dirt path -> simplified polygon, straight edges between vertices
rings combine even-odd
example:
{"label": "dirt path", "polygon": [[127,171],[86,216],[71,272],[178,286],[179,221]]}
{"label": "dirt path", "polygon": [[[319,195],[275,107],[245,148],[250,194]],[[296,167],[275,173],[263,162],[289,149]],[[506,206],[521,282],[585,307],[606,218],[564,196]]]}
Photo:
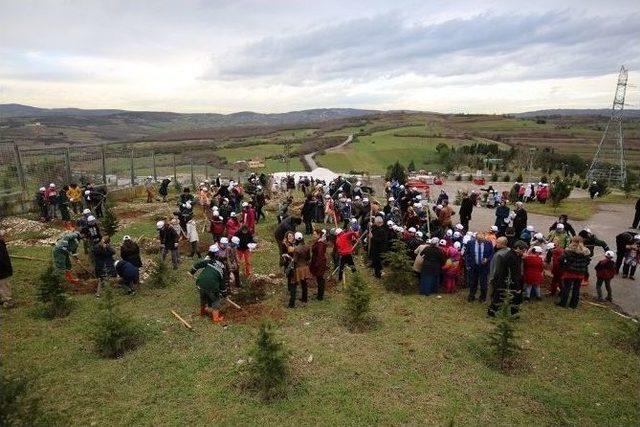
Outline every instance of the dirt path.
{"label": "dirt path", "polygon": [[[311,169],[311,171],[319,167],[314,158],[314,156],[319,152],[315,151],[304,156],[305,160],[307,164]],[[347,139],[340,144],[334,147],[329,148],[325,150],[327,152],[339,149],[352,142],[353,139],[353,135],[349,135]]]}

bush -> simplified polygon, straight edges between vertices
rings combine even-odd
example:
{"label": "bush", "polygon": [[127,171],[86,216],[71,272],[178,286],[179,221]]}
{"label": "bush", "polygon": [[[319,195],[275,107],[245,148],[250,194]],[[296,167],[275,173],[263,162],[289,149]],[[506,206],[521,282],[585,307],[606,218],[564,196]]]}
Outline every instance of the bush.
{"label": "bush", "polygon": [[37,298],[42,303],[41,310],[41,315],[46,318],[51,319],[59,317],[65,317],[69,315],[73,307],[73,302],[67,294],[64,285],[64,280],[61,272],[54,267],[51,262],[46,270],[40,275],[37,287]]}
{"label": "bush", "polygon": [[560,204],[562,200],[568,198],[572,191],[572,187],[568,181],[561,179],[557,179],[553,186],[551,187],[550,191],[549,196],[552,206],[557,208]]}
{"label": "bush", "polygon": [[406,244],[401,240],[395,240],[392,246],[392,250],[384,254],[383,258],[387,264],[386,270],[387,274],[384,277],[384,284],[386,289],[396,292],[403,293],[407,293],[414,292],[417,288],[416,280],[412,270],[413,264],[407,252],[408,250]]}
{"label": "bush", "polygon": [[385,180],[388,181],[397,180],[401,184],[405,184],[407,180],[407,172],[404,166],[397,161],[394,164],[387,167],[387,172],[385,176]]}
{"label": "bush", "polygon": [[100,304],[101,312],[95,325],[92,338],[97,351],[102,357],[109,358],[115,358],[120,357],[126,352],[134,349],[142,343],[142,332],[140,327],[136,325],[127,317],[119,311],[115,299],[113,289],[110,283],[107,283]]}
{"label": "bush", "polygon": [[492,320],[495,328],[489,334],[487,338],[488,345],[492,351],[495,361],[500,369],[504,371],[508,369],[515,358],[522,350],[519,344],[514,324],[515,317],[511,314],[511,305],[512,297],[511,293],[507,290],[505,296],[499,309]]}
{"label": "bush", "polygon": [[414,172],[416,169],[415,164],[413,160],[411,160],[407,167],[407,170],[410,172]]}
{"label": "bush", "polygon": [[511,178],[509,174],[505,174],[503,177],[503,182],[510,182],[511,180]]}
{"label": "bush", "polygon": [[548,183],[548,178],[545,176],[543,176],[540,180],[541,183]]}
{"label": "bush", "polygon": [[42,412],[39,400],[28,396],[29,383],[27,379],[7,376],[4,367],[0,366],[1,373],[0,376],[0,426],[40,426],[63,425],[62,421]]}
{"label": "bush", "polygon": [[260,327],[255,345],[250,354],[252,361],[249,366],[250,386],[258,391],[263,399],[267,401],[282,397],[286,394],[287,384],[289,376],[288,360],[289,356],[289,352],[285,349],[284,344],[276,339],[274,326],[267,322],[263,322]]}
{"label": "bush", "polygon": [[365,330],[373,324],[373,318],[370,312],[371,291],[367,283],[358,272],[354,273],[346,290],[346,300],[344,308],[345,322],[349,330],[357,332]]}
{"label": "bush", "polygon": [[113,210],[107,207],[103,218],[101,222],[102,228],[104,232],[107,236],[112,237],[118,231],[119,227],[119,221],[116,215]]}
{"label": "bush", "polygon": [[523,183],[524,179],[522,173],[521,173],[516,177],[516,181],[520,183]]}
{"label": "bush", "polygon": [[493,182],[497,182],[498,180],[498,174],[494,172],[495,173],[492,173],[491,177],[491,181]]}
{"label": "bush", "polygon": [[471,182],[472,180],[473,182],[473,175],[471,174],[470,173],[467,177],[467,181]]}
{"label": "bush", "polygon": [[462,176],[459,174],[455,176],[455,181],[462,181]]}
{"label": "bush", "polygon": [[157,260],[153,266],[145,283],[151,288],[166,288],[171,283],[173,276],[172,270],[168,266],[166,262],[161,260]]}

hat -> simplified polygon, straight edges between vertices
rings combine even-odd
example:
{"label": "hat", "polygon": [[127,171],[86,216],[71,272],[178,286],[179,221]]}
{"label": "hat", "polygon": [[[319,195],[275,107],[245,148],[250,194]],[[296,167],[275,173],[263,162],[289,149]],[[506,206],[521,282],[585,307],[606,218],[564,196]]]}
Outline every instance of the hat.
{"label": "hat", "polygon": [[51,188],[55,188],[56,187],[54,183],[50,183],[49,186]]}
{"label": "hat", "polygon": [[295,240],[302,240],[303,238],[303,234],[300,232],[296,232],[294,235]]}
{"label": "hat", "polygon": [[363,200],[364,203],[368,203],[369,201],[369,199],[365,197]]}
{"label": "hat", "polygon": [[236,212],[231,212],[230,215],[230,217],[235,217],[237,216]]}
{"label": "hat", "polygon": [[389,226],[390,227],[394,225],[394,222],[392,220],[388,220],[386,223],[388,227]]}
{"label": "hat", "polygon": [[437,245],[439,243],[439,239],[436,237],[432,237],[434,238],[431,238],[429,242],[434,245]]}
{"label": "hat", "polygon": [[564,230],[565,226],[564,228],[564,224],[560,223],[559,222],[556,226],[556,230]]}
{"label": "hat", "polygon": [[634,240],[640,240],[640,234],[637,234],[634,236]]}
{"label": "hat", "polygon": [[242,207],[246,207],[250,205],[246,202],[243,202],[242,205]]}
{"label": "hat", "polygon": [[355,218],[351,218],[351,223],[356,223],[359,221]]}
{"label": "hat", "polygon": [[262,189],[262,187],[263,186],[259,185],[256,187],[258,190]]}
{"label": "hat", "polygon": [[492,225],[494,226],[491,226],[491,231],[495,231],[494,232],[498,231],[498,227],[496,225]]}
{"label": "hat", "polygon": [[461,247],[461,243],[459,242],[454,242],[453,247],[456,249],[460,249]]}
{"label": "hat", "polygon": [[83,215],[87,215],[91,214],[91,213],[90,209],[84,209],[82,212]]}
{"label": "hat", "polygon": [[456,238],[456,239],[461,237],[461,233],[457,231],[453,233],[453,237]]}
{"label": "hat", "polygon": [[422,207],[421,203],[417,202],[412,205],[417,208],[418,208]]}
{"label": "hat", "polygon": [[[85,195],[89,195],[90,194],[90,190],[85,190],[84,193]],[[43,190],[44,192],[44,187]]]}
{"label": "hat", "polygon": [[593,232],[588,228],[586,228],[585,231],[590,234]]}
{"label": "hat", "polygon": [[219,243],[222,244],[228,244],[229,242],[228,238],[226,237],[221,237]]}
{"label": "hat", "polygon": [[417,200],[421,200],[422,198],[422,196],[420,195],[418,195],[414,198]]}
{"label": "hat", "polygon": [[532,248],[535,253],[540,254],[543,252],[542,248],[539,246],[535,246]]}
{"label": "hat", "polygon": [[332,197],[328,194],[326,194],[325,197],[325,199],[329,199]]}
{"label": "hat", "polygon": [[443,209],[443,205],[439,204],[435,207],[438,209]]}
{"label": "hat", "polygon": [[257,244],[255,243],[248,243],[247,246],[251,252],[252,251],[257,247]]}
{"label": "hat", "polygon": [[612,251],[610,250],[605,252],[605,257],[606,257],[610,259],[614,258],[615,257],[615,253]]}
{"label": "hat", "polygon": [[547,250],[551,250],[555,248],[555,243],[551,242],[547,244],[546,247]]}
{"label": "hat", "polygon": [[125,235],[122,240],[124,241],[131,240],[131,237],[129,235]]}
{"label": "hat", "polygon": [[87,221],[90,222],[95,222],[96,220],[96,218],[92,215],[91,215],[87,217]]}
{"label": "hat", "polygon": [[388,201],[391,202],[395,201],[395,198],[392,196],[388,198]]}
{"label": "hat", "polygon": [[236,245],[240,243],[240,241],[239,237],[235,236],[234,235],[231,239],[231,243]]}
{"label": "hat", "polygon": [[542,240],[544,236],[543,235],[543,234],[538,232],[534,235],[534,239],[538,240]]}
{"label": "hat", "polygon": [[463,230],[464,228],[465,227],[461,224],[459,223],[455,225],[455,228],[458,230]]}
{"label": "hat", "polygon": [[535,230],[534,226],[533,225],[529,225],[526,227],[527,231],[532,232]]}
{"label": "hat", "polygon": [[439,241],[439,246],[446,246],[447,244],[446,240],[442,239],[440,240]]}
{"label": "hat", "polygon": [[416,233],[417,230],[413,227],[410,227],[408,230],[409,233]]}
{"label": "hat", "polygon": [[116,260],[114,263],[114,267],[118,267],[116,266],[122,261],[120,260]]}
{"label": "hat", "polygon": [[156,228],[159,229],[163,227],[164,227],[165,223],[164,221],[158,221],[156,224]]}
{"label": "hat", "polygon": [[362,198],[359,196],[355,196],[355,200],[359,200]]}
{"label": "hat", "polygon": [[335,235],[337,235],[343,232],[344,231],[340,228],[336,228],[335,231]]}
{"label": "hat", "polygon": [[218,244],[213,244],[208,248],[208,252],[216,254],[219,250],[219,248]]}
{"label": "hat", "polygon": [[453,235],[453,231],[451,229],[447,229],[445,234],[450,237]]}
{"label": "hat", "polygon": [[462,240],[463,244],[467,244],[472,238],[472,236],[466,235],[465,235]]}
{"label": "hat", "polygon": [[44,187],[42,187],[38,190],[41,192],[47,191],[46,190],[46,188]]}
{"label": "hat", "polygon": [[416,234],[417,237],[422,238],[424,234],[420,231],[417,231]]}

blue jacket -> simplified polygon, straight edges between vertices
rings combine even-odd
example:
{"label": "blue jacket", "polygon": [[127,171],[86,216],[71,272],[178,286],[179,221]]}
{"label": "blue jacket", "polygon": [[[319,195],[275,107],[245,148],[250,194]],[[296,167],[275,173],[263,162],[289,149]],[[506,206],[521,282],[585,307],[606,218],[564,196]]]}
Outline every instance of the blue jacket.
{"label": "blue jacket", "polygon": [[131,263],[123,260],[120,260],[115,267],[117,274],[126,282],[137,282],[139,278],[139,269]]}
{"label": "blue jacket", "polygon": [[[494,252],[493,245],[488,241],[477,241],[476,239],[472,239],[464,246],[464,258],[466,267],[470,268],[478,266],[488,268]],[[481,262],[482,258],[487,258],[487,264],[482,264]],[[476,251],[476,243],[479,244]]]}

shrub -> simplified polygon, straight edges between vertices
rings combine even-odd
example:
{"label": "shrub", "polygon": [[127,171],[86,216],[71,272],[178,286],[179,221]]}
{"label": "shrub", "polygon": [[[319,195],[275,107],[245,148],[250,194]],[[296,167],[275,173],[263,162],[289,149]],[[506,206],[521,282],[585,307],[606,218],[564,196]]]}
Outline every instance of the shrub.
{"label": "shrub", "polygon": [[73,307],[73,302],[67,294],[64,285],[64,280],[61,272],[54,267],[51,262],[46,270],[40,275],[37,287],[37,298],[42,304],[41,311],[41,315],[46,318],[50,319],[58,317],[65,317],[69,315]]}
{"label": "shrub", "polygon": [[568,181],[561,179],[557,179],[553,186],[551,187],[550,191],[549,196],[552,206],[557,208],[564,199],[568,198],[572,191],[572,187]]}
{"label": "shrub", "polygon": [[462,180],[462,176],[459,174],[455,176],[455,181],[460,181]]}
{"label": "shrub", "polygon": [[103,218],[101,222],[102,228],[104,232],[107,236],[112,237],[118,231],[119,227],[119,221],[116,215],[113,210],[107,207]]}
{"label": "shrub", "polygon": [[41,409],[39,400],[28,396],[29,383],[25,378],[11,377],[6,374],[4,367],[0,366],[1,373],[0,376],[0,426],[37,426],[62,425],[61,420],[58,420],[54,417],[44,413]]}
{"label": "shrub", "polygon": [[407,170],[410,172],[414,172],[416,169],[415,164],[413,160],[411,160],[407,167]]}
{"label": "shrub", "polygon": [[516,181],[520,183],[522,183],[524,180],[522,173],[521,173],[516,177]]}
{"label": "shrub", "polygon": [[147,285],[151,288],[166,288],[171,282],[173,275],[172,270],[168,266],[166,262],[161,260],[157,260],[157,261],[153,266],[146,281]]}
{"label": "shrub", "polygon": [[471,174],[470,173],[467,177],[467,181],[471,182],[472,180],[473,182],[473,175]]}
{"label": "shrub", "polygon": [[542,176],[542,179],[541,177],[540,182],[544,183],[548,183],[548,178],[546,176]]}
{"label": "shrub", "polygon": [[142,341],[142,331],[140,327],[136,325],[127,317],[118,310],[112,286],[108,283],[103,293],[103,297],[100,303],[101,312],[95,325],[92,338],[97,351],[102,357],[109,358],[115,358],[120,357],[126,352],[135,349]]}
{"label": "shrub", "polygon": [[401,184],[406,183],[407,179],[407,172],[404,166],[397,161],[394,164],[387,167],[387,172],[384,178],[388,181],[397,180]]}
{"label": "shrub", "polygon": [[505,296],[499,309],[492,320],[494,325],[494,329],[488,333],[487,341],[499,368],[504,371],[508,369],[511,363],[521,350],[516,333],[514,322],[515,317],[511,313],[511,306],[512,296],[508,289],[505,292]]}
{"label": "shrub", "polygon": [[267,401],[284,396],[286,392],[289,375],[289,369],[288,364],[289,352],[285,349],[284,344],[276,339],[275,329],[273,325],[264,321],[260,327],[255,345],[250,354],[252,361],[249,366],[250,386],[258,391],[263,399]]}
{"label": "shrub", "polygon": [[498,180],[498,174],[494,172],[495,173],[492,173],[491,177],[491,181],[493,182],[497,182]]}
{"label": "shrub", "polygon": [[346,290],[346,300],[344,308],[345,322],[349,330],[354,331],[361,331],[365,330],[372,325],[373,321],[370,311],[371,291],[367,283],[357,271],[352,276],[349,284]]}
{"label": "shrub", "polygon": [[405,293],[414,292],[417,288],[415,278],[412,271],[413,264],[407,252],[408,250],[406,244],[401,240],[396,240],[392,245],[392,250],[384,254],[383,258],[387,263],[386,269],[387,273],[384,277],[384,284],[386,289],[396,292]]}
{"label": "shrub", "polygon": [[509,174],[505,174],[503,177],[503,182],[510,182],[511,180],[511,178]]}

